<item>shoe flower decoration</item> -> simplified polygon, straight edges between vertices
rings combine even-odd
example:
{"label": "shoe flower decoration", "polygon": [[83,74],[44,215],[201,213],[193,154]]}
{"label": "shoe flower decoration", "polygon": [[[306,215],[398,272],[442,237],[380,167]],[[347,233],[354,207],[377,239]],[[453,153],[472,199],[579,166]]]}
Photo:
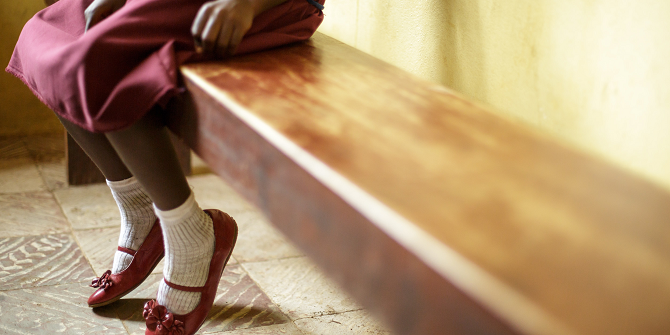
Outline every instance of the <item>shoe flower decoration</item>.
{"label": "shoe flower decoration", "polygon": [[184,323],[175,319],[173,314],[168,312],[166,307],[158,304],[154,299],[145,304],[144,309],[143,316],[145,319],[147,328],[159,335],[183,335],[185,330],[184,327]]}
{"label": "shoe flower decoration", "polygon": [[90,286],[94,288],[100,288],[105,289],[110,287],[114,284],[113,283],[110,276],[111,276],[111,270],[107,270],[102,276],[97,278],[93,280],[91,285]]}

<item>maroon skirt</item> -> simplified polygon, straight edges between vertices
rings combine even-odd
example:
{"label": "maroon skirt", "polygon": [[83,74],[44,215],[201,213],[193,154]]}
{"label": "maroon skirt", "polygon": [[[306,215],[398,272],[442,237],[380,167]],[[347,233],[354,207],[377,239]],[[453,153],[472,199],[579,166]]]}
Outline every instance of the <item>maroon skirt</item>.
{"label": "maroon skirt", "polygon": [[[197,60],[190,28],[199,9],[207,0],[128,0],[125,6],[84,33],[85,27],[84,11],[93,0],[61,0],[36,14],[24,27],[6,71],[21,79],[40,100],[62,117],[87,130],[94,132],[107,132],[119,130],[129,126],[139,119],[155,105],[165,106],[170,99],[178,93],[178,66],[186,62]],[[308,39],[324,19],[322,12],[306,0],[289,0],[256,17],[251,28],[237,49],[238,54],[248,53]]]}

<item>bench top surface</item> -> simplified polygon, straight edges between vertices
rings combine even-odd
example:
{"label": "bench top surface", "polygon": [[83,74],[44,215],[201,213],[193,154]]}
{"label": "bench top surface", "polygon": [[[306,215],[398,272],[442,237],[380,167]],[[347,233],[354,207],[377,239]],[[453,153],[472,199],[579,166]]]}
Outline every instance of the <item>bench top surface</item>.
{"label": "bench top surface", "polygon": [[[185,76],[213,94],[223,104],[237,112],[296,161],[384,229],[408,249],[420,255],[440,273],[497,314],[525,330],[537,329],[543,333],[652,334],[670,331],[670,192],[559,142],[527,126],[500,117],[441,86],[431,84],[317,32],[310,42],[217,63],[191,64],[182,69]],[[408,229],[407,223],[420,229]]]}

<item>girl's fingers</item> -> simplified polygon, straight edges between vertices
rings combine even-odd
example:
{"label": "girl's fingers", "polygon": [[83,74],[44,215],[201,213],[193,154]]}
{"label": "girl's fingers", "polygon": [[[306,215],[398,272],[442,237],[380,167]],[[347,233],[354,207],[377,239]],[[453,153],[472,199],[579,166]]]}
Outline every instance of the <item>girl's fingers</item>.
{"label": "girl's fingers", "polygon": [[228,47],[230,44],[232,35],[234,30],[234,26],[230,20],[226,20],[223,24],[215,47],[214,54],[219,57],[224,57],[227,53]]}
{"label": "girl's fingers", "polygon": [[86,19],[85,32],[89,30],[95,23],[94,24],[93,16],[87,16]]}
{"label": "girl's fingers", "polygon": [[108,16],[109,10],[105,10],[99,9],[101,10],[96,10],[87,20],[86,24],[85,31],[87,31],[94,26],[104,19],[104,18]]}
{"label": "girl's fingers", "polygon": [[233,32],[227,51],[226,56],[233,56],[238,46],[241,42],[246,31],[247,30],[236,28]]}
{"label": "girl's fingers", "polygon": [[193,34],[195,44],[197,49],[202,49],[202,34],[204,30],[208,20],[212,16],[210,15],[212,7],[209,3],[204,5],[200,8],[191,28],[192,36]]}
{"label": "girl's fingers", "polygon": [[210,15],[205,26],[203,31],[201,34],[201,44],[204,54],[211,54],[214,52],[221,29],[222,24],[222,20],[221,16],[216,14]]}
{"label": "girl's fingers", "polygon": [[244,35],[250,28],[252,24],[254,16],[254,10],[250,2],[246,1],[226,0],[214,0],[202,6],[195,18],[191,28],[194,40],[196,51],[204,53],[212,56],[222,57],[232,55],[241,42]]}
{"label": "girl's fingers", "polygon": [[98,2],[94,2],[85,10],[84,15],[86,20],[85,31],[87,31],[91,28],[111,15],[121,8],[124,4],[116,4],[112,2],[103,2],[105,1]]}

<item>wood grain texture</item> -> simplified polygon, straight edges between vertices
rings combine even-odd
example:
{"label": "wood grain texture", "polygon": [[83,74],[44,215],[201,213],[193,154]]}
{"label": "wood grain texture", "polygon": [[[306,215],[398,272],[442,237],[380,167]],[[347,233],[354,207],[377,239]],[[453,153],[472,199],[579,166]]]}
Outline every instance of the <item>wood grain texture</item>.
{"label": "wood grain texture", "polygon": [[0,138],[0,160],[26,159],[31,158],[30,153],[24,142],[21,138]]}
{"label": "wood grain texture", "polygon": [[[430,84],[318,33],[311,42],[217,63],[193,64],[183,69],[196,108],[182,116],[182,133],[198,154],[216,171],[263,209],[270,219],[367,307],[385,314],[386,321],[399,333],[411,333],[422,316],[398,314],[399,307],[375,305],[384,302],[355,284],[369,290],[372,282],[355,276],[368,276],[417,296],[404,299],[421,304],[426,288],[410,286],[429,283],[436,297],[453,297],[452,301],[434,305],[456,309],[456,302],[465,304],[453,313],[472,320],[460,321],[444,312],[443,318],[463,325],[450,328],[457,333],[475,333],[483,329],[469,327],[485,319],[491,327],[486,333],[505,333],[507,326],[519,333],[664,334],[670,330],[666,311],[670,309],[670,194],[662,188],[572,148],[523,125],[505,120],[440,86]],[[368,196],[382,203],[374,208],[390,209],[394,222],[406,220],[439,242],[433,255],[426,240],[386,235],[392,230],[383,217],[355,202]],[[455,251],[457,263],[439,262],[443,250]],[[406,276],[408,286],[380,275],[379,269],[396,276]],[[329,181],[326,177],[342,178],[344,187]],[[427,261],[429,268],[414,264],[415,260]],[[389,254],[375,252],[369,243]]]}
{"label": "wood grain texture", "polygon": [[383,318],[397,334],[439,334],[443,333],[464,334],[512,334],[496,318],[476,304],[450,283],[401,246],[343,200],[234,116],[221,110],[221,105],[207,94],[191,86],[192,100],[188,95],[185,100],[195,102],[195,109],[188,109],[174,120],[191,146],[209,165],[213,170],[228,180],[231,185],[263,210],[264,214],[338,283],[367,308]]}
{"label": "wood grain texture", "polygon": [[27,149],[36,162],[40,163],[49,162],[60,162],[65,156],[65,143],[63,140],[64,129],[63,131],[54,133],[43,134],[28,136],[23,139]]}

